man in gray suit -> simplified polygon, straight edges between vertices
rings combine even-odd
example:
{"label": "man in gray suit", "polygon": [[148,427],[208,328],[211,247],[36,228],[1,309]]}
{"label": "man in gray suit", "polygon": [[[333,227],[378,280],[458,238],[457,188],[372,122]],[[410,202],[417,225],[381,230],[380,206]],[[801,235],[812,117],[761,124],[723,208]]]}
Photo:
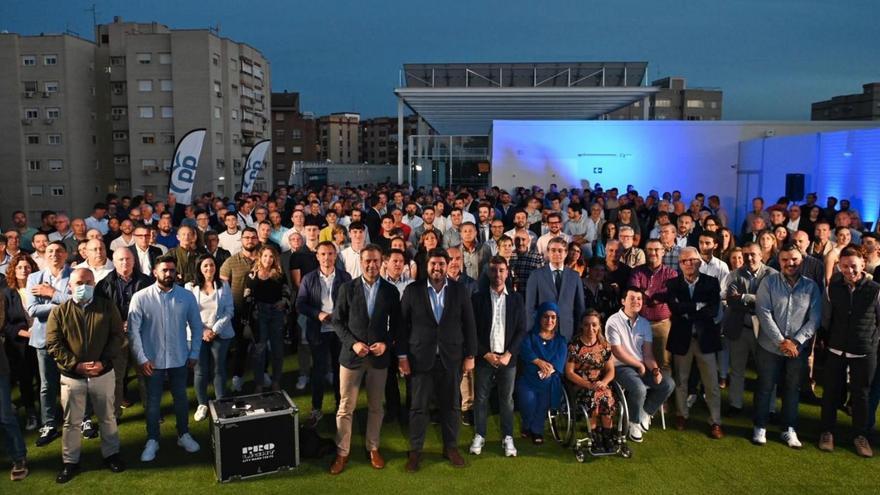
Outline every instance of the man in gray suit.
{"label": "man in gray suit", "polygon": [[550,240],[547,247],[548,264],[532,272],[528,279],[526,290],[526,310],[529,320],[529,328],[534,326],[534,312],[539,305],[546,301],[551,301],[557,304],[559,308],[558,323],[559,331],[569,342],[572,338],[575,322],[579,322],[584,310],[584,298],[583,285],[577,273],[563,264],[567,251],[567,244],[564,239],[557,237]]}

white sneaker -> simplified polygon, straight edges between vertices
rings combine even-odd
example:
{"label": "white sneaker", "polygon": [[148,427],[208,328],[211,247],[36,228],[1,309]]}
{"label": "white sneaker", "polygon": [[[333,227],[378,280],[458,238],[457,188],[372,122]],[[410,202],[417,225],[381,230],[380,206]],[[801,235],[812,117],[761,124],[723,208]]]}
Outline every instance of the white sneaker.
{"label": "white sneaker", "polygon": [[753,431],[752,443],[756,445],[762,446],[766,444],[766,429],[764,428],[755,427]]}
{"label": "white sneaker", "polygon": [[469,449],[469,453],[476,455],[480,455],[482,451],[483,446],[485,445],[485,441],[484,437],[476,433]]}
{"label": "white sneaker", "polygon": [[782,441],[786,443],[789,448],[798,449],[802,448],[802,445],[798,438],[794,428],[790,427],[785,431],[781,434]]}
{"label": "white sneaker", "polygon": [[199,451],[200,447],[198,443],[193,439],[189,433],[186,433],[178,438],[177,442],[178,446],[182,447],[189,453],[194,453]]}
{"label": "white sneaker", "polygon": [[309,382],[309,377],[306,375],[300,375],[297,381],[295,386],[297,390],[301,391],[305,389]]}
{"label": "white sneaker", "polygon": [[640,424],[634,422],[630,422],[629,427],[629,437],[633,442],[640,443],[643,441],[643,430]]}
{"label": "white sneaker", "polygon": [[272,381],[271,377],[268,373],[264,373],[263,378],[263,385],[267,387],[271,386],[272,385]]}
{"label": "white sneaker", "polygon": [[143,462],[150,462],[154,460],[159,449],[159,444],[157,440],[149,439],[146,443],[141,455],[140,460]]}
{"label": "white sneaker", "polygon": [[208,414],[208,407],[205,405],[199,405],[194,415],[194,421],[199,422],[205,420]]}
{"label": "white sneaker", "polygon": [[241,392],[243,385],[243,378],[239,376],[233,376],[232,381],[232,391],[235,392]]}
{"label": "white sneaker", "polygon": [[652,416],[643,411],[642,412],[640,420],[639,425],[643,432],[649,431],[652,419]]}
{"label": "white sneaker", "polygon": [[514,445],[512,436],[505,436],[502,441],[502,446],[506,457],[517,457],[517,451]]}

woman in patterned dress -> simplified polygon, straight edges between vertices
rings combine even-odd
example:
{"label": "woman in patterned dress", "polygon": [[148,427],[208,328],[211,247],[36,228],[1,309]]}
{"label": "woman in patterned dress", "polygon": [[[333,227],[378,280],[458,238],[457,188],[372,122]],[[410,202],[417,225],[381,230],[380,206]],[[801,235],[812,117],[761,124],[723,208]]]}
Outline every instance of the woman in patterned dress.
{"label": "woman in patterned dress", "polygon": [[[580,331],[572,340],[568,347],[568,356],[565,368],[565,375],[576,391],[576,403],[585,405],[588,412],[591,429],[607,450],[611,448],[613,439],[613,418],[616,402],[609,384],[615,378],[614,361],[608,342],[602,334],[602,321],[598,312],[591,309],[582,317]],[[601,420],[601,430],[596,428]]]}

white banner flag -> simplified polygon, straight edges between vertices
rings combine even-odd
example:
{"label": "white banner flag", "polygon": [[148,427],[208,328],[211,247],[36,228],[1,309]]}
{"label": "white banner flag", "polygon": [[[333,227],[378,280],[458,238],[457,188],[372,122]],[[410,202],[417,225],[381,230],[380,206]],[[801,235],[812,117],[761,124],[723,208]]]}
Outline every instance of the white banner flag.
{"label": "white banner flag", "polygon": [[291,167],[289,176],[287,184],[289,186],[294,185],[295,179],[297,172],[297,165],[302,163],[297,161],[293,161],[291,164]]}
{"label": "white banner flag", "polygon": [[243,171],[242,180],[241,192],[251,194],[255,181],[264,168],[265,156],[271,144],[271,140],[262,140],[254,145],[247,158],[246,164]]}
{"label": "white banner flag", "polygon": [[206,130],[202,129],[195,129],[186,134],[178,143],[174,155],[172,169],[170,175],[169,192],[175,194],[177,203],[187,205],[191,204],[192,191]]}

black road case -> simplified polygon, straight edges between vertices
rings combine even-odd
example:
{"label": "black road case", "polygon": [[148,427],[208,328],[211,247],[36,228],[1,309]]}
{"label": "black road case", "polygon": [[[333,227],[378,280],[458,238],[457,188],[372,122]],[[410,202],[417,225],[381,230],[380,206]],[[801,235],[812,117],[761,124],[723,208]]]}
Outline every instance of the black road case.
{"label": "black road case", "polygon": [[212,443],[215,459],[215,471],[218,481],[227,482],[236,479],[243,479],[291,469],[299,465],[298,410],[285,391],[226,398],[209,402],[212,424]]}

